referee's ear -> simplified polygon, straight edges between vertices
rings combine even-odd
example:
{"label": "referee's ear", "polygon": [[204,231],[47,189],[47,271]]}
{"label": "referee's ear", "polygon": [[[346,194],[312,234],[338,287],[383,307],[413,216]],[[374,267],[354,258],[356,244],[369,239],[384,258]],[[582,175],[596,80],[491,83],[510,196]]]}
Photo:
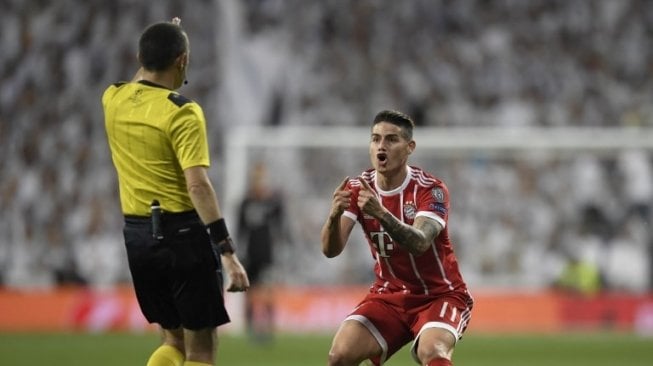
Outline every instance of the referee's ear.
{"label": "referee's ear", "polygon": [[175,61],[175,65],[178,70],[183,74],[186,70],[189,61],[188,54],[187,52],[184,52],[177,57]]}

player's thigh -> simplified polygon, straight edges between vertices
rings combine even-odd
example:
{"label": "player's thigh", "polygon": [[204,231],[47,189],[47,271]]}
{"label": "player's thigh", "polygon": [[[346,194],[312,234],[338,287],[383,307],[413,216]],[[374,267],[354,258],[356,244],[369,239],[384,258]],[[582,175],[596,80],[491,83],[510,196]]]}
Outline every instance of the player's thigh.
{"label": "player's thigh", "polygon": [[371,357],[380,355],[383,351],[381,346],[375,337],[364,324],[356,320],[348,319],[342,323],[333,340],[329,354],[333,357],[346,359],[347,360],[360,362]]}

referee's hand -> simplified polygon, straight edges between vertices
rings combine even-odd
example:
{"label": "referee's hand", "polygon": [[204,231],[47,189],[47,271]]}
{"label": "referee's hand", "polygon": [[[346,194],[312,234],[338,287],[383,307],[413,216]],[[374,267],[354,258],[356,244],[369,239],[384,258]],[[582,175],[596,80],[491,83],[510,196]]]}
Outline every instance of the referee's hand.
{"label": "referee's hand", "polygon": [[227,290],[229,292],[240,292],[247,291],[250,285],[248,277],[246,272],[244,268],[234,253],[228,253],[221,255],[221,257],[223,268],[227,274],[229,279]]}

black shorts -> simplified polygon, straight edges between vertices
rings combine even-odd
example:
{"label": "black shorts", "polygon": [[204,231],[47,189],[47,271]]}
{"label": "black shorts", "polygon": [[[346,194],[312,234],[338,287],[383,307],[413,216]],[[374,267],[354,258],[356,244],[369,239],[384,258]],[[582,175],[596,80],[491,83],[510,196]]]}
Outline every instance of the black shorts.
{"label": "black shorts", "polygon": [[125,217],[124,236],[128,259],[136,296],[144,316],[151,323],[159,323],[163,329],[175,329],[181,327],[193,330],[215,327],[229,322],[230,320],[224,305],[221,265],[219,254],[213,250],[207,231],[195,211],[183,213],[165,214],[162,218],[162,228],[165,239],[158,241],[153,239],[151,221],[148,217]]}

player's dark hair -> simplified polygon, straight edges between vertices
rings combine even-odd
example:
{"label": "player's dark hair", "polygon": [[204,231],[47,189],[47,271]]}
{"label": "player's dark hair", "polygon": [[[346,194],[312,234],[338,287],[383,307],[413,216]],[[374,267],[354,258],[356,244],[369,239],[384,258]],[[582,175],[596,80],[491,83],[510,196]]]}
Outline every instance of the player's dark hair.
{"label": "player's dark hair", "polygon": [[383,122],[387,122],[395,125],[401,128],[404,138],[409,141],[412,140],[413,132],[415,125],[414,121],[407,115],[401,112],[392,110],[383,110],[376,115],[373,121],[372,127],[378,123]]}
{"label": "player's dark hair", "polygon": [[167,22],[162,22],[151,25],[145,29],[139,40],[139,60],[144,68],[149,71],[163,71],[170,67],[178,56],[187,51],[188,46],[187,42],[187,38],[180,26]]}

